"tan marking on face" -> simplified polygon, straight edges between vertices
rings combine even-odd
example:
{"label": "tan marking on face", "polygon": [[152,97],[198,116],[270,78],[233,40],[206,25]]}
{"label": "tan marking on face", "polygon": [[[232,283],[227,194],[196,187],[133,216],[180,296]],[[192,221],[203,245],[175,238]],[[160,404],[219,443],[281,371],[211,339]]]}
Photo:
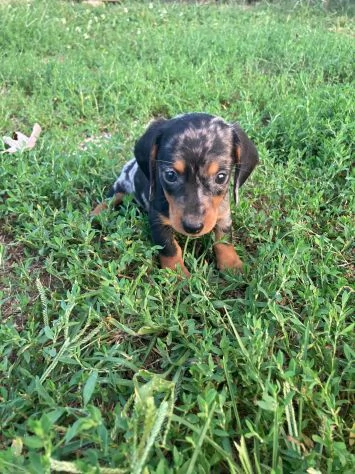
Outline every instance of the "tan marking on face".
{"label": "tan marking on face", "polygon": [[177,204],[171,196],[164,191],[164,193],[169,205],[169,217],[168,221],[170,226],[176,231],[184,235],[194,238],[199,237],[212,231],[216,224],[220,214],[220,207],[224,200],[225,196],[214,196],[210,198],[204,197],[201,203],[201,206],[205,211],[202,230],[196,234],[188,234],[184,229],[182,223],[183,216],[186,211],[183,206]]}
{"label": "tan marking on face", "polygon": [[162,224],[166,226],[170,226],[171,228],[171,223],[170,219],[162,214],[159,214],[159,217]]}
{"label": "tan marking on face", "polygon": [[174,200],[171,196],[164,191],[164,193],[169,205],[169,219],[168,217],[169,225],[172,227],[178,232],[186,235],[182,228],[182,224],[181,223],[183,215],[183,210]]}
{"label": "tan marking on face", "polygon": [[224,196],[214,196],[208,199],[209,203],[205,208],[207,209],[205,216],[204,223],[204,227],[199,235],[202,235],[211,231],[216,225],[219,213],[219,209],[222,202],[223,202]]}
{"label": "tan marking on face", "polygon": [[211,198],[211,202],[214,209],[216,209],[217,212],[223,201],[225,196],[224,195],[220,195],[218,196],[212,196]]}
{"label": "tan marking on face", "polygon": [[207,176],[211,177],[217,174],[217,173],[219,169],[219,165],[215,160],[208,165],[207,172]]}
{"label": "tan marking on face", "polygon": [[177,252],[175,256],[168,257],[160,254],[160,258],[161,268],[168,268],[174,270],[179,270],[179,269],[183,272],[186,277],[189,277],[190,275],[189,271],[187,269],[184,264],[182,256],[182,252],[180,247],[176,241],[174,241],[176,248]]}
{"label": "tan marking on face", "polygon": [[186,164],[184,160],[180,159],[179,159],[173,163],[173,166],[174,170],[180,174],[183,174],[185,172]]}
{"label": "tan marking on face", "polygon": [[231,270],[237,272],[242,270],[243,264],[235,250],[233,245],[224,243],[215,243],[214,246],[215,256],[216,254],[217,268],[220,270]]}

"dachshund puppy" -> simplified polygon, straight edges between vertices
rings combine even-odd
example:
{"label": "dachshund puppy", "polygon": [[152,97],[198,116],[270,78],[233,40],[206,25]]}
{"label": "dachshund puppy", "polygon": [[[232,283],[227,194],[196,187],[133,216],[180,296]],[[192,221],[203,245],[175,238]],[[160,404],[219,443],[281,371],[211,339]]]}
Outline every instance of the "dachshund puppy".
{"label": "dachshund puppy", "polygon": [[[228,124],[221,118],[203,113],[192,113],[178,116],[170,120],[160,119],[153,121],[142,136],[136,143],[134,151],[135,157],[128,162],[113,185],[109,197],[114,197],[114,204],[119,205],[124,194],[133,193],[136,201],[148,213],[153,243],[161,246],[160,255],[161,267],[174,269],[179,266],[186,276],[190,274],[184,264],[181,249],[174,237],[174,231],[190,237],[199,237],[214,230],[215,236],[214,249],[219,270],[241,270],[242,263],[231,242],[231,231],[232,225],[229,196],[229,183],[234,172],[234,198],[238,202],[238,191],[249,176],[258,162],[258,154],[255,146],[238,124]],[[96,216],[106,205],[101,203],[92,213]]]}

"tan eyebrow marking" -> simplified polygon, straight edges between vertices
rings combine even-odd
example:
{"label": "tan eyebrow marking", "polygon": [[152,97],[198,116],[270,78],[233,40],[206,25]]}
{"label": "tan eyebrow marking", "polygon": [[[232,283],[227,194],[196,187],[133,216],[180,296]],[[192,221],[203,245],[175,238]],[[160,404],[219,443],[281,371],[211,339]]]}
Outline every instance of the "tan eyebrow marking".
{"label": "tan eyebrow marking", "polygon": [[183,174],[185,170],[186,166],[186,164],[184,160],[180,159],[173,163],[173,166],[174,170],[181,174]]}
{"label": "tan eyebrow marking", "polygon": [[209,176],[213,176],[217,173],[219,169],[219,165],[218,163],[213,161],[208,167],[207,170],[207,175]]}

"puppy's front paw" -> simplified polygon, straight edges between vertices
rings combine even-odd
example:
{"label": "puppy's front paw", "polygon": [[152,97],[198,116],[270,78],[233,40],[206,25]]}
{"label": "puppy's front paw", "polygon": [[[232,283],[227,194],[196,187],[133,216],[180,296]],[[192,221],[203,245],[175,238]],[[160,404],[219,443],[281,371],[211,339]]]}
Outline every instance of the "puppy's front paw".
{"label": "puppy's front paw", "polygon": [[182,271],[186,277],[190,277],[190,274],[185,265],[181,256],[182,255],[177,255],[169,257],[160,254],[160,258],[161,268],[168,268],[174,270]]}
{"label": "puppy's front paw", "polygon": [[225,270],[231,270],[237,272],[242,272],[243,264],[235,250],[233,246],[234,245],[222,243],[214,244],[214,249],[216,257],[217,263],[217,268],[222,271]]}

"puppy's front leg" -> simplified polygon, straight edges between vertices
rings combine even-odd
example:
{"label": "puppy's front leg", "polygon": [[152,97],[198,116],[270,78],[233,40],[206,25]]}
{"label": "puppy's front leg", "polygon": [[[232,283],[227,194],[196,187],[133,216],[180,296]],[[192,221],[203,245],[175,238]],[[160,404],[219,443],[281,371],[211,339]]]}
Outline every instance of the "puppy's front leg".
{"label": "puppy's front leg", "polygon": [[228,194],[220,207],[219,216],[214,230],[215,234],[215,241],[214,248],[217,264],[217,268],[220,270],[226,270],[241,271],[243,266],[242,261],[241,261],[232,244],[232,223],[229,204]]}
{"label": "puppy's front leg", "polygon": [[174,238],[173,230],[169,224],[167,218],[152,208],[149,213],[149,218],[151,229],[153,243],[162,247],[159,254],[161,266],[161,268],[169,268],[175,270],[180,267],[184,274],[189,278],[190,274],[184,264],[182,256],[182,251],[179,245]]}
{"label": "puppy's front leg", "polygon": [[[243,264],[235,250],[233,245],[230,243],[219,242],[214,244],[214,249],[216,257],[217,265],[218,270],[227,270],[229,269],[235,271],[242,271]],[[225,237],[226,234],[221,235],[216,230],[216,240],[219,240]]]}

